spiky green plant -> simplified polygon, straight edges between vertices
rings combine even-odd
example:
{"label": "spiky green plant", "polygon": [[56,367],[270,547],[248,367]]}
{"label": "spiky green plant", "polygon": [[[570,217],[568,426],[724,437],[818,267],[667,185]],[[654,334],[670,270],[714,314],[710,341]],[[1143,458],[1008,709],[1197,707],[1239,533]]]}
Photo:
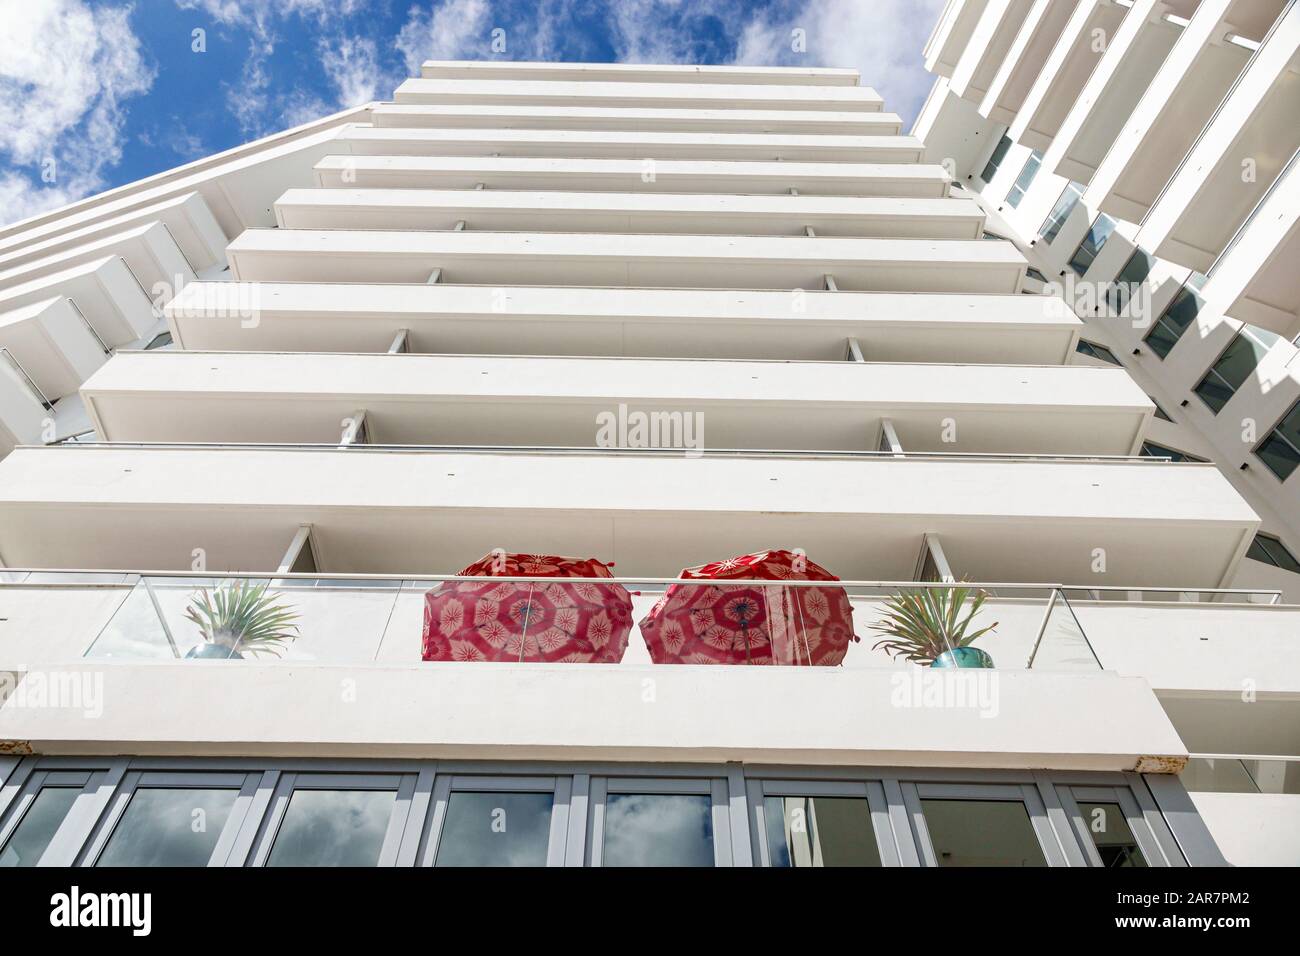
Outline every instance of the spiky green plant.
{"label": "spiky green plant", "polygon": [[232,650],[245,650],[254,654],[281,652],[284,643],[297,637],[298,626],[292,623],[299,616],[286,605],[276,603],[277,594],[267,593],[268,583],[258,585],[246,580],[239,580],[226,588],[217,588],[211,594],[204,588],[190,603],[184,615],[199,627],[205,641]]}
{"label": "spiky green plant", "polygon": [[[873,649],[884,649],[894,658],[901,657],[912,663],[929,664],[946,651],[969,645],[982,636],[993,631],[999,622],[971,631],[971,625],[988,596],[984,590],[955,586],[950,588],[925,588],[904,590],[886,600],[884,617],[868,627],[888,636],[874,645]],[[969,600],[969,611],[962,613]]]}

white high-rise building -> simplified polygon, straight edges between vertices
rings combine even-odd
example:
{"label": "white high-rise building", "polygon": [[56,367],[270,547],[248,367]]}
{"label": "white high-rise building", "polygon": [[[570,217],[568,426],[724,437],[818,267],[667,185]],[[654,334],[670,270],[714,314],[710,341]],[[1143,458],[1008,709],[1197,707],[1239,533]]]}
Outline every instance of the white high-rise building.
{"label": "white high-rise building", "polygon": [[[1300,613],[1271,581],[1240,583],[1264,512],[1213,464],[1142,456],[1160,435],[1152,389],[1123,370],[1075,360],[1093,325],[1034,284],[1039,252],[986,237],[1001,219],[933,156],[983,162],[992,127],[910,137],[852,70],[429,62],[392,99],[271,137],[0,230],[0,578],[0,864],[789,864],[1170,866],[1300,862]],[[993,629],[964,649],[941,630],[910,648],[918,664],[877,649],[890,603],[923,596]],[[987,20],[954,2],[933,45],[950,61]],[[769,550],[782,553],[752,566],[714,568],[729,584],[678,581],[681,570]],[[596,558],[578,582],[556,582],[554,562],[511,555]],[[921,123],[966,108],[943,86]],[[618,663],[574,662],[571,644]],[[842,583],[801,584],[820,565]],[[447,580],[480,559],[477,582]]]}

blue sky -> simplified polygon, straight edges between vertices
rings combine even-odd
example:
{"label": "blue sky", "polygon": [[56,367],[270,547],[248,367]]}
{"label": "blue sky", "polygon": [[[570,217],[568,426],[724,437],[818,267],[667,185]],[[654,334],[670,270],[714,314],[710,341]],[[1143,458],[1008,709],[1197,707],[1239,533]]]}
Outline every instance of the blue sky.
{"label": "blue sky", "polygon": [[[933,79],[922,69],[921,50],[943,0],[353,0],[136,0],[130,3],[87,0],[0,0],[0,222],[10,222],[359,103],[384,98],[426,58],[731,63],[854,67],[909,124]],[[806,50],[796,52],[791,41],[795,29],[804,31]]]}

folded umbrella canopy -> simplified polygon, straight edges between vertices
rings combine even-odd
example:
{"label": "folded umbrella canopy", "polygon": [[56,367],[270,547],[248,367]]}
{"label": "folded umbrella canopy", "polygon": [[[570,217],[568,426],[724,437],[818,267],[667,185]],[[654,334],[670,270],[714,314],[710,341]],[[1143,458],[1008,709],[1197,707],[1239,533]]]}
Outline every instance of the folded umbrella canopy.
{"label": "folded umbrella canopy", "polygon": [[[442,582],[426,593],[421,657],[426,661],[529,661],[577,663],[618,663],[625,652],[631,627],[632,602],[628,590],[616,583],[521,581],[485,582]],[[466,577],[610,578],[609,566],[597,560],[540,555],[497,554],[487,556],[458,573]]]}
{"label": "folded umbrella canopy", "polygon": [[657,663],[715,664],[720,663],[806,665],[837,665],[842,661],[849,642],[853,640],[852,607],[843,587],[792,587],[780,585],[781,581],[838,581],[836,577],[801,554],[782,550],[771,550],[682,570],[680,577],[711,580],[744,579],[772,580],[774,584],[672,584],[639,625],[651,657]]}

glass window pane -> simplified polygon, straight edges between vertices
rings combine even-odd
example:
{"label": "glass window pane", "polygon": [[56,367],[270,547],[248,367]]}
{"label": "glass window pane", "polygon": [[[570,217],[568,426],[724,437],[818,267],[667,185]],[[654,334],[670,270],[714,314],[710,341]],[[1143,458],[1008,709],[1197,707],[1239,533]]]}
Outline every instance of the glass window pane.
{"label": "glass window pane", "polygon": [[1040,228],[1039,233],[1046,243],[1051,244],[1055,239],[1068,217],[1080,200],[1083,192],[1082,185],[1073,181],[1068,183],[1053,209]]}
{"label": "glass window pane", "polygon": [[0,853],[0,867],[34,867],[42,855],[81,791],[80,787],[47,786],[41,788]]}
{"label": "glass window pane", "polygon": [[1007,195],[1006,202],[1013,208],[1017,208],[1023,197],[1036,175],[1041,165],[1042,155],[1039,151],[1033,149],[1019,175]]}
{"label": "glass window pane", "polygon": [[1146,338],[1148,344],[1163,360],[1194,320],[1202,307],[1202,301],[1191,288],[1183,287],[1177,294],[1165,311],[1153,326]]}
{"label": "glass window pane", "polygon": [[765,817],[771,865],[776,867],[841,866],[880,867],[881,863],[868,803],[865,798],[795,797],[766,797],[765,802]]}
{"label": "glass window pane", "polygon": [[546,866],[554,797],[552,793],[506,792],[458,792],[450,795],[434,866]]}
{"label": "glass window pane", "polygon": [[1253,559],[1287,570],[1300,573],[1300,563],[1280,540],[1261,532],[1256,534],[1248,551],[1247,556]]}
{"label": "glass window pane", "polygon": [[712,801],[709,795],[679,794],[612,794],[606,800],[602,864],[606,866],[654,866],[709,867],[715,865],[712,825]]}
{"label": "glass window pane", "polygon": [[1101,213],[1092,225],[1069,262],[1070,267],[1081,277],[1087,271],[1115,229],[1116,221],[1107,215]]}
{"label": "glass window pane", "polygon": [[169,788],[147,787],[136,790],[95,866],[182,867],[207,866],[238,794],[236,789]]}
{"label": "glass window pane", "polygon": [[1018,801],[925,799],[921,801],[938,866],[1009,866],[1016,867],[1045,866],[1046,862],[1025,805]]}
{"label": "glass window pane", "polygon": [[1123,868],[1144,867],[1148,866],[1118,803],[1104,803],[1079,803],[1078,807],[1104,866],[1110,868]]}
{"label": "glass window pane", "polygon": [[396,800],[396,792],[385,790],[296,790],[292,796],[267,863],[268,866],[376,866]]}
{"label": "glass window pane", "polygon": [[1011,145],[1012,140],[1004,134],[1000,139],[981,174],[981,179],[987,184],[992,180]]}
{"label": "glass window pane", "polygon": [[1285,481],[1300,464],[1300,403],[1297,403],[1255,450],[1255,455],[1281,480]]}

